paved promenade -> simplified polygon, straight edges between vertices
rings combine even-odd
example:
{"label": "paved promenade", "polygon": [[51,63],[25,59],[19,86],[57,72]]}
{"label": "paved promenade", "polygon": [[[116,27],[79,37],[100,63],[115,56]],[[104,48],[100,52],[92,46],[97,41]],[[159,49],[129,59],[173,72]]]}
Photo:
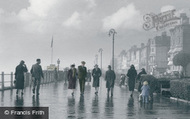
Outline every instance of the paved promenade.
{"label": "paved promenade", "polygon": [[73,98],[71,95],[71,90],[67,89],[68,85],[63,82],[60,82],[43,85],[41,86],[40,93],[39,97],[33,96],[32,92],[30,87],[26,88],[23,96],[16,96],[16,90],[10,91],[12,90],[3,91],[5,92],[0,92],[1,97],[0,100],[0,107],[15,106],[45,106],[49,107],[49,115],[50,119],[190,119],[190,105],[184,103],[178,102],[178,103],[174,101],[167,98],[161,97],[158,95],[154,95],[154,103],[152,104],[143,105],[138,102],[138,95],[136,91],[132,99],[127,87],[123,87],[115,86],[114,90],[114,94],[113,98],[109,97],[109,99],[106,94],[105,82],[106,81],[102,80],[100,86],[99,96],[95,96],[94,91],[95,91],[91,84],[86,84],[84,97],[80,97],[79,86],[77,84],[77,89]]}

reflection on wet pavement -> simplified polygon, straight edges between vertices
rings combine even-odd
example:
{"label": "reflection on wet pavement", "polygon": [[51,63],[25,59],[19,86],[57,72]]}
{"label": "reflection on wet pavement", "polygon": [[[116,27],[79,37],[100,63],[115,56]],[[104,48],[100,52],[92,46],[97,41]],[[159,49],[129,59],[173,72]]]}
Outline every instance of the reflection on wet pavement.
{"label": "reflection on wet pavement", "polygon": [[131,97],[127,87],[121,87],[115,86],[114,91],[114,97],[107,97],[105,85],[105,81],[102,81],[100,85],[101,86],[99,92],[97,96],[94,94],[95,90],[90,83],[85,85],[85,92],[84,96],[80,96],[79,86],[77,81],[77,88],[73,97],[71,94],[72,90],[68,90],[68,85],[63,82],[59,82],[43,85],[41,86],[40,91],[40,96],[33,95],[30,87],[26,88],[23,96],[20,95],[16,96],[16,90],[8,90],[0,93],[1,97],[1,101],[0,106],[26,107],[27,106],[40,107],[38,106],[45,107],[49,107],[49,113],[50,119],[109,119],[151,119],[189,119],[190,115],[190,105],[185,103],[180,102],[176,102],[167,98],[164,98],[158,95],[154,95],[154,103],[143,104],[138,101],[138,94],[139,93],[135,92],[133,97]]}

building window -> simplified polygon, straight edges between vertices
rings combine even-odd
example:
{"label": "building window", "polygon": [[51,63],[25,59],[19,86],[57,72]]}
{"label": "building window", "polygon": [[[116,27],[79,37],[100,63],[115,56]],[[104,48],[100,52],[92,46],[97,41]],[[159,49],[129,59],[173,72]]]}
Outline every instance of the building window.
{"label": "building window", "polygon": [[151,52],[154,52],[154,48],[151,48]]}

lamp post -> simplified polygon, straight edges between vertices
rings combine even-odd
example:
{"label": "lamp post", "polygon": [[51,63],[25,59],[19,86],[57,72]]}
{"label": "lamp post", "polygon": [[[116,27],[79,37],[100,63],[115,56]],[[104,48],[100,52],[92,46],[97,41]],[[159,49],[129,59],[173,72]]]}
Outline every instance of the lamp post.
{"label": "lamp post", "polygon": [[96,53],[95,58],[95,64],[98,64],[98,55]]}
{"label": "lamp post", "polygon": [[59,57],[57,61],[58,67],[58,72],[59,70],[59,66],[60,62]]}
{"label": "lamp post", "polygon": [[114,37],[116,33],[115,29],[110,29],[109,32],[109,36],[113,35],[112,36],[112,41],[113,39],[112,44],[112,68],[114,71]]}
{"label": "lamp post", "polygon": [[101,59],[100,66],[101,64],[101,71],[102,69],[102,53],[103,49],[101,47],[98,52],[100,53]]}

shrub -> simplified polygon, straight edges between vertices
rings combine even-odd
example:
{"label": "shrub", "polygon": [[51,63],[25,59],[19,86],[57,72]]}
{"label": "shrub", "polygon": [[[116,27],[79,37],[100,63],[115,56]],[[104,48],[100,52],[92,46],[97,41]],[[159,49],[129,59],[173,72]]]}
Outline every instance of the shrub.
{"label": "shrub", "polygon": [[170,90],[172,97],[183,99],[190,101],[190,80],[171,80],[170,83]]}

